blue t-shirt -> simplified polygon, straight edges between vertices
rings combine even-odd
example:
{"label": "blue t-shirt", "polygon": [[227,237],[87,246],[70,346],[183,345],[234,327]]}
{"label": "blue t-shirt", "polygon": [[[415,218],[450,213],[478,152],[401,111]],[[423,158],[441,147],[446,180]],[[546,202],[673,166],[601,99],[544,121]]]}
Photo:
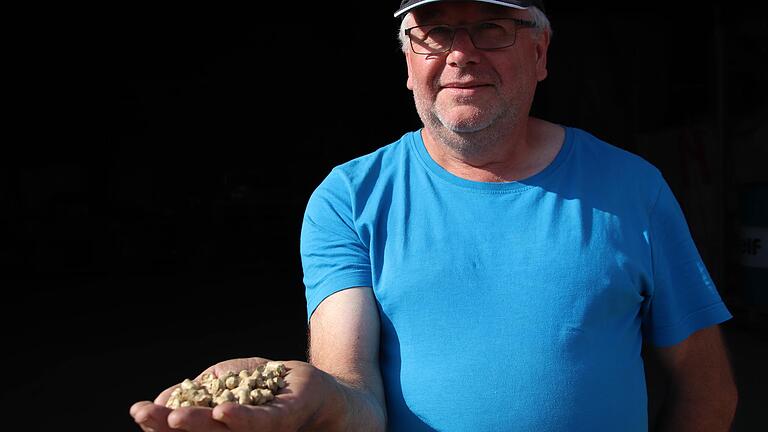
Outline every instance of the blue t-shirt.
{"label": "blue t-shirt", "polygon": [[501,183],[473,182],[453,175],[435,163],[426,150],[419,132],[408,133],[395,143],[333,169],[308,201],[302,232],[301,243],[308,316],[327,296],[349,287],[372,286],[382,319],[380,357],[391,431],[647,431],[647,403],[641,348],[643,339],[661,347],[676,344],[697,330],[731,318],[696,250],[680,207],[657,169],[641,158],[603,142],[581,130],[566,127],[566,139],[556,158],[541,172],[525,180]]}

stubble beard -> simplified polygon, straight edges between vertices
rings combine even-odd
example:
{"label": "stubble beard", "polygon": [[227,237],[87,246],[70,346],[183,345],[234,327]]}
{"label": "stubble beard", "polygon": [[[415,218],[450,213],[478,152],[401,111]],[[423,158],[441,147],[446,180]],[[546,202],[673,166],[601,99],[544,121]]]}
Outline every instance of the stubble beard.
{"label": "stubble beard", "polygon": [[518,110],[512,105],[505,105],[496,103],[482,109],[477,108],[475,113],[460,119],[451,118],[437,103],[415,93],[414,98],[417,112],[425,126],[435,137],[439,142],[458,154],[469,159],[486,154],[499,143],[503,135],[503,126],[515,124],[518,116]]}

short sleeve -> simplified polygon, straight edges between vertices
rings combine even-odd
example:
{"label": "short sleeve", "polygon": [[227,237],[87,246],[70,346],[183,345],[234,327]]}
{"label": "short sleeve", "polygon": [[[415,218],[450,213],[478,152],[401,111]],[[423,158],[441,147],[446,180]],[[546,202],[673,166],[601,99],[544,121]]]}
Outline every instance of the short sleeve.
{"label": "short sleeve", "polygon": [[369,250],[363,243],[355,230],[354,217],[349,183],[338,170],[333,170],[314,192],[308,202],[302,225],[300,250],[303,269],[308,319],[323,300],[335,292],[358,286],[372,286]]}
{"label": "short sleeve", "polygon": [[657,199],[651,211],[649,235],[653,269],[653,288],[647,309],[644,315],[643,328],[645,336],[656,346],[670,346],[683,341],[693,332],[730,319],[731,315],[724,304],[697,250],[682,211],[667,183],[662,180]]}

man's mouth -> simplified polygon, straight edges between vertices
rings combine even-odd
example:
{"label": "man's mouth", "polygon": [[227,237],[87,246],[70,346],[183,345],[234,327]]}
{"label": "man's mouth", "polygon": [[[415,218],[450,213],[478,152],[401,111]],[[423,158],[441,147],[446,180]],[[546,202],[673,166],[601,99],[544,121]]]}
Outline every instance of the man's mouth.
{"label": "man's mouth", "polygon": [[459,90],[468,89],[475,89],[485,87],[489,87],[492,85],[478,82],[468,82],[466,83],[448,83],[441,85],[441,88],[446,89],[455,89]]}
{"label": "man's mouth", "polygon": [[492,88],[492,85],[484,83],[472,82],[474,83],[448,83],[440,86],[440,92],[460,98],[477,96],[487,90]]}

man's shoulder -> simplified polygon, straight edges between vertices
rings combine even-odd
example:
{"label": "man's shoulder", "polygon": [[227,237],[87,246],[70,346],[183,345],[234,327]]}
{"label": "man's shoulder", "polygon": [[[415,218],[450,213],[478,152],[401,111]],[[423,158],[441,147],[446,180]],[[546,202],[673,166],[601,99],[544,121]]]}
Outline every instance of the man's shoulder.
{"label": "man's shoulder", "polygon": [[395,141],[381,147],[369,153],[354,158],[346,162],[334,166],[314,191],[313,196],[324,196],[328,195],[343,196],[356,195],[362,191],[371,191],[383,183],[390,182],[404,171],[403,166],[408,163],[411,157],[412,143],[419,132],[408,132]]}
{"label": "man's shoulder", "polygon": [[622,177],[627,176],[631,177],[638,176],[645,178],[660,176],[660,172],[653,164],[641,156],[629,150],[608,142],[584,130],[570,127],[572,143],[576,153],[583,164],[593,165],[596,173],[603,173]]}
{"label": "man's shoulder", "polygon": [[338,165],[334,167],[331,173],[333,175],[340,175],[354,182],[362,180],[372,175],[379,176],[397,169],[406,161],[409,155],[414,136],[419,131],[413,131],[405,134],[395,141],[381,147],[372,152],[360,156]]}
{"label": "man's shoulder", "polygon": [[599,201],[602,206],[620,214],[621,209],[642,212],[651,208],[665,182],[662,174],[657,167],[639,155],[610,143],[582,130],[572,128],[569,132],[572,142],[572,150],[569,178],[572,182],[572,187],[591,199]]}

